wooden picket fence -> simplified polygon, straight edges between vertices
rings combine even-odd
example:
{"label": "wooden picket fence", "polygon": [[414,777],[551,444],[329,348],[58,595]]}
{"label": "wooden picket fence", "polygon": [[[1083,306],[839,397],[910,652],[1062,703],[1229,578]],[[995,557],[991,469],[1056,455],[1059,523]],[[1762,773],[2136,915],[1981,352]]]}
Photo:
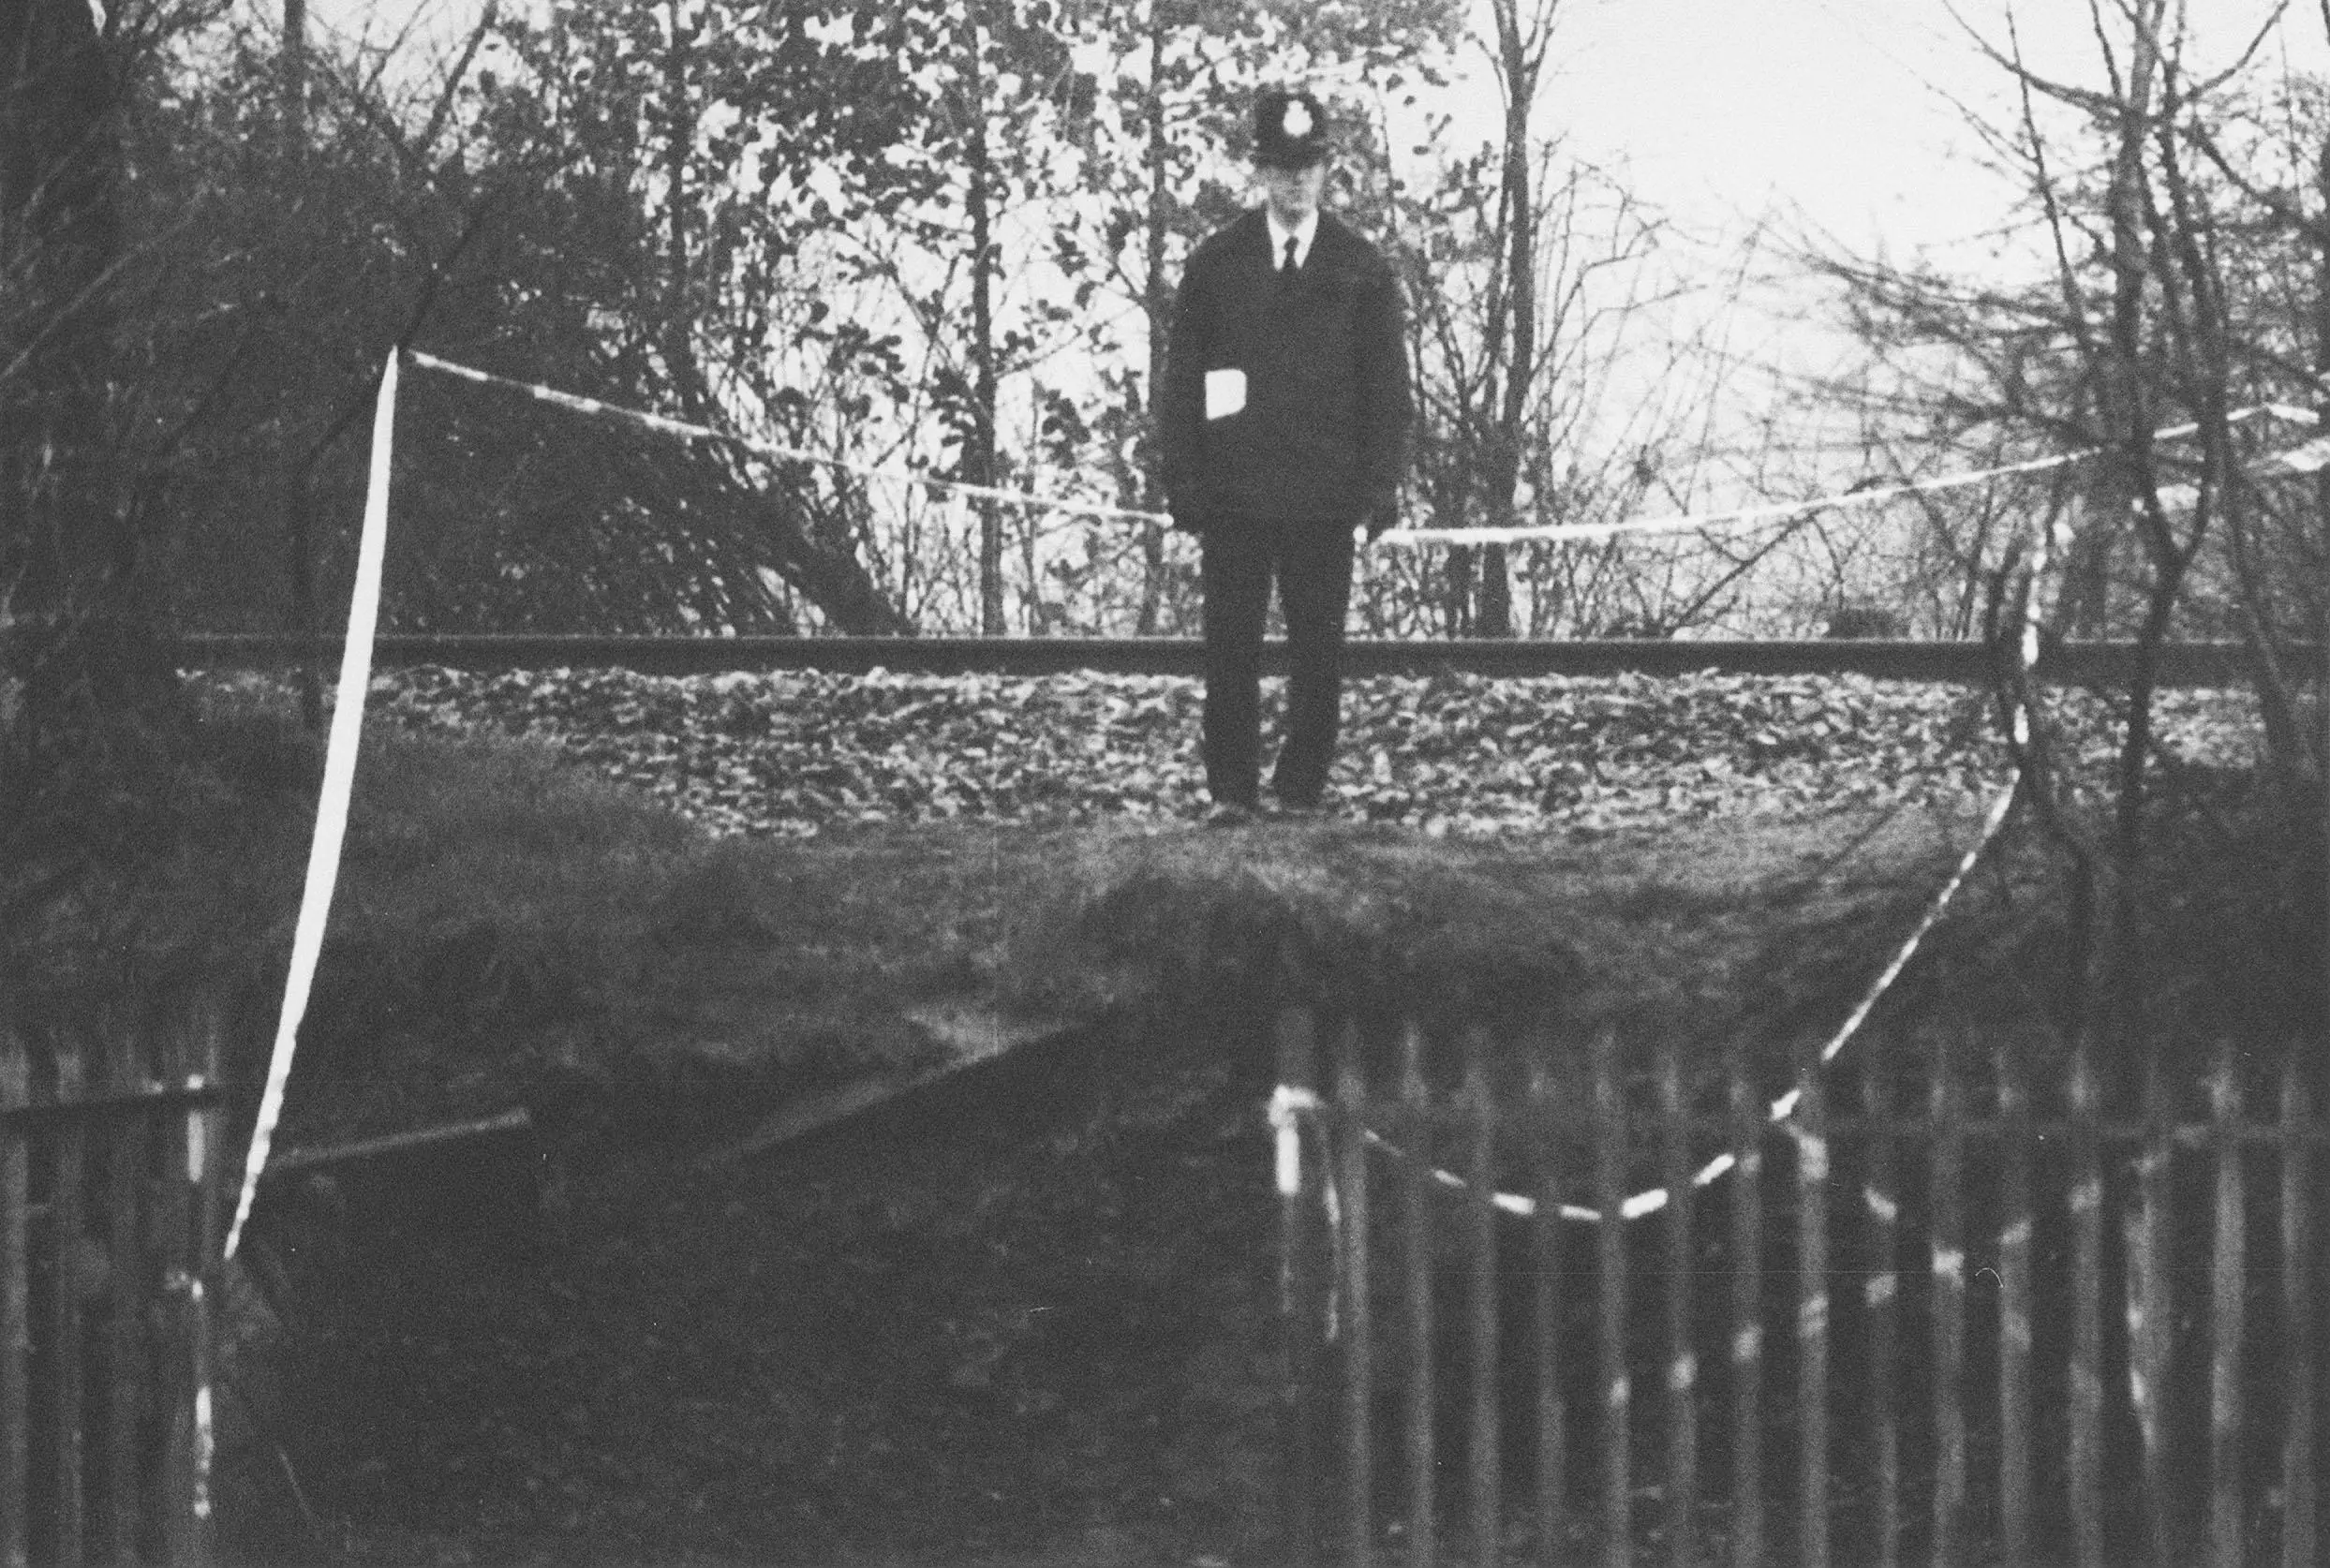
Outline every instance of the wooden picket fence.
{"label": "wooden picket fence", "polygon": [[1915,1062],[1799,1060],[1784,1116],[1736,1053],[1688,1075],[1670,1049],[1629,1072],[1607,1032],[1570,1069],[1470,1036],[1432,1060],[1416,1030],[1289,1013],[1276,1026],[1288,1561],[1623,1564],[2249,1563],[2314,1568],[2322,1546],[2324,1235],[2314,1211],[2330,1140],[2296,1057],[2269,1070],[2222,1053],[2188,1097],[2159,1070],[2107,1087],[2081,1056],[2042,1075],[2013,1052],[1944,1040]]}
{"label": "wooden picket fence", "polygon": [[201,1561],[210,1556],[208,1471],[211,1331],[205,1292],[218,1278],[222,1160],[219,1020],[214,1006],[196,1000],[159,1015],[129,1009],[83,1029],[27,1030],[0,1019],[0,1565]]}

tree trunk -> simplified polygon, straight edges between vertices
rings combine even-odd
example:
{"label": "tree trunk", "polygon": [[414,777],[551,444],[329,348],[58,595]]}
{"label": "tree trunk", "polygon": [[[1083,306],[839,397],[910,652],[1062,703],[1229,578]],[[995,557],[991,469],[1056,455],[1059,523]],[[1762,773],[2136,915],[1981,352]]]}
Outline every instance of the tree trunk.
{"label": "tree trunk", "polygon": [[100,804],[93,767],[124,754],[112,728],[160,713],[175,684],[143,598],[137,526],[124,498],[111,405],[115,318],[107,286],[124,247],[117,200],[122,161],[111,66],[85,0],[19,0],[0,7],[0,265],[11,285],[0,301],[0,647],[6,650],[0,702],[10,826],[37,798],[89,809]]}
{"label": "tree trunk", "polygon": [[1476,629],[1475,600],[1477,550],[1473,546],[1454,545],[1447,550],[1442,571],[1442,592],[1445,632],[1450,638],[1473,637]]}
{"label": "tree trunk", "polygon": [[[1488,511],[1492,526],[1513,526],[1528,402],[1536,369],[1536,216],[1530,172],[1530,123],[1538,79],[1538,63],[1513,4],[1496,7],[1499,54],[1506,91],[1500,200],[1506,214],[1507,237],[1506,285],[1510,305],[1503,394],[1490,452]],[[1508,639],[1513,633],[1510,581],[1506,547],[1491,544],[1482,548],[1477,594],[1478,635]]]}
{"label": "tree trunk", "polygon": [[[2312,743],[2315,797],[2308,803],[2300,798],[2297,810],[2304,815],[2309,803],[2315,811],[2322,858],[2315,869],[2323,897],[2320,959],[2325,997],[2330,997],[2330,584],[2318,583],[2309,598],[2312,614],[2308,629],[2315,642],[2317,664],[2313,675]],[[2323,245],[2316,259],[2314,367],[2318,385],[2330,387],[2330,245]],[[2330,564],[2330,471],[2315,480],[2315,507],[2319,561]],[[2323,139],[2317,167],[2317,188],[2330,198],[2330,138]],[[2323,1050],[2330,1054],[2330,1005],[2317,1007],[2323,1026]],[[2318,429],[2330,429],[2330,396],[2317,402]],[[2302,734],[2288,748],[2293,769],[2308,742]],[[2306,677],[2301,673],[2293,684],[2303,690]]]}
{"label": "tree trunk", "polygon": [[709,504],[723,510],[733,497],[740,529],[770,539],[774,565],[780,577],[821,611],[838,632],[853,636],[915,636],[919,631],[912,618],[880,590],[854,555],[821,542],[806,521],[806,510],[780,479],[757,496],[723,488]]}
{"label": "tree trunk", "polygon": [[[968,212],[972,249],[972,354],[974,378],[971,423],[963,463],[963,477],[968,483],[989,487],[995,483],[997,372],[992,314],[992,215],[990,210],[991,162],[983,80],[983,31],[974,13],[965,13]],[[982,634],[996,637],[1007,631],[1002,575],[1003,545],[1001,511],[991,497],[979,497],[974,505],[980,521],[979,584]]]}
{"label": "tree trunk", "polygon": [[690,37],[683,29],[679,0],[670,0],[668,14],[670,35],[665,64],[666,126],[667,241],[665,348],[671,383],[684,393],[696,386],[698,378],[692,374],[692,344],[690,329],[690,261],[686,205],[686,165],[696,134],[688,84]]}
{"label": "tree trunk", "polygon": [[[1151,0],[1149,27],[1150,60],[1146,112],[1148,192],[1144,295],[1148,351],[1147,401],[1152,421],[1163,385],[1169,333],[1170,295],[1165,285],[1165,257],[1170,210],[1163,84],[1166,31],[1163,0]],[[1154,635],[1158,629],[1165,575],[1164,527],[1154,523],[1142,524],[1142,580],[1136,624],[1138,635]],[[1152,430],[1143,441],[1147,448],[1145,509],[1161,510],[1165,499],[1156,473],[1161,456]]]}
{"label": "tree trunk", "polygon": [[[312,519],[312,500],[304,459],[292,451],[290,410],[287,410],[279,444],[280,481],[292,629],[303,644],[298,669],[303,726],[312,732],[321,731],[323,717]],[[294,189],[305,189],[303,174],[307,154],[306,0],[284,0],[280,62],[281,86],[280,156]]]}
{"label": "tree trunk", "polygon": [[[2152,438],[2152,404],[2144,377],[2144,347],[2152,274],[2144,221],[2147,182],[2144,152],[2156,86],[2158,29],[2165,0],[2144,0],[2132,15],[2133,45],[2127,87],[2119,107],[2118,141],[2107,195],[2113,294],[2104,385],[2103,426],[2117,449],[2116,475],[2124,478],[2142,531],[2144,512],[2159,506]],[[2102,1014],[2098,1026],[2109,1058],[2132,1071],[2143,998],[2139,887],[2143,860],[2142,799],[2144,725],[2148,714],[2149,644],[2165,625],[2157,577],[2147,593],[2146,624],[2139,633],[2139,669],[2121,741],[2118,775],[2123,792],[2116,804],[2107,895],[2100,902],[2101,932],[2096,945],[2102,980],[2093,990]],[[2127,513],[2110,521],[2124,527]]]}

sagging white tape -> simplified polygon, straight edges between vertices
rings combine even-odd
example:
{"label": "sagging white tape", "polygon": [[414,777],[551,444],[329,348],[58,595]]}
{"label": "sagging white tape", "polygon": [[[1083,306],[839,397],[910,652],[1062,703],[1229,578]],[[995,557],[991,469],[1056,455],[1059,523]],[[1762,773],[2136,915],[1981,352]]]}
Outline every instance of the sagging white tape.
{"label": "sagging white tape", "polygon": [[399,356],[393,350],[384,368],[376,406],[369,475],[353,590],[314,832],[283,1001],[266,1080],[247,1155],[242,1188],[225,1245],[225,1256],[233,1257],[252,1207],[280,1115],[296,1048],[297,1034],[308,1002],[335,885],[349,809],[370,673],[382,578]]}

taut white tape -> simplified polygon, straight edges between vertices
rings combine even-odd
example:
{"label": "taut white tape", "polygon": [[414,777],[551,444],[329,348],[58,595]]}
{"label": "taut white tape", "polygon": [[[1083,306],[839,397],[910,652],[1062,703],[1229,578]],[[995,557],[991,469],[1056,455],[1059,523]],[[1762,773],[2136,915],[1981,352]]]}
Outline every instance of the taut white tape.
{"label": "taut white tape", "polygon": [[247,1155],[242,1188],[225,1245],[225,1256],[233,1257],[255,1199],[277,1123],[330,911],[348,821],[368,686],[382,576],[399,355],[393,351],[384,368],[376,405],[369,479],[349,616],[327,747],[322,784],[284,997],[268,1072]]}
{"label": "taut white tape", "polygon": [[909,468],[855,463],[828,454],[741,436],[729,432],[489,373],[416,350],[410,355],[417,367],[435,370],[473,383],[504,388],[585,415],[616,419],[680,437],[718,441],[761,456],[780,460],[808,463],[859,476],[913,484],[954,496],[990,499],[1024,508],[1080,515],[1155,523],[1170,522],[1165,513],[1047,497],[1016,490],[953,481]]}
{"label": "taut white tape", "polygon": [[[1818,511],[1857,509],[1911,495],[1934,494],[2009,477],[2051,471],[2098,456],[2099,449],[2087,449],[1990,467],[1830,494],[1795,502],[1767,503],[1720,511],[1579,525],[1530,525],[1394,530],[1382,535],[1376,542],[1395,548],[1428,544],[1469,545],[1536,542],[1590,542],[1624,537],[1732,531],[1788,522]],[[2251,470],[2260,479],[2314,470],[2298,465],[2330,463],[2330,458],[2315,459],[2320,440],[2260,460]],[[2268,404],[2236,410],[2228,419],[2234,424],[2266,417],[2307,425],[2318,422],[2310,412],[2285,405]],[[2188,423],[2155,431],[2156,440],[2193,436],[2200,427]]]}

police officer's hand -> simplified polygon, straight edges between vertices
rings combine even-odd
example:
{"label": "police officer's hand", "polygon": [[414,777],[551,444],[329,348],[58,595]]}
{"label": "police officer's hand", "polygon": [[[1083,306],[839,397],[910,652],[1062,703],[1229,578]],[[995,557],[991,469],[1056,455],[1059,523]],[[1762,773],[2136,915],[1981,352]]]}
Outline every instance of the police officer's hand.
{"label": "police officer's hand", "polygon": [[1390,505],[1384,505],[1371,510],[1362,518],[1359,525],[1369,541],[1373,542],[1392,527],[1397,521],[1396,508]]}

